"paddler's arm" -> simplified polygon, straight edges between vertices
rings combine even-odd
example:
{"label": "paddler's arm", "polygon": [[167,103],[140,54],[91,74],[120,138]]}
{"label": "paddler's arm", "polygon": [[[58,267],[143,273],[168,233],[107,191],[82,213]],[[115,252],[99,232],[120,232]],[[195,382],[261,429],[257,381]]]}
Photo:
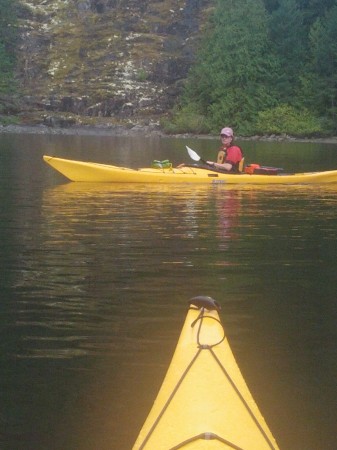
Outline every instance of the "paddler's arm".
{"label": "paddler's arm", "polygon": [[221,164],[210,161],[207,161],[207,164],[217,169],[223,169],[221,170],[231,171],[233,166],[233,165],[227,162]]}

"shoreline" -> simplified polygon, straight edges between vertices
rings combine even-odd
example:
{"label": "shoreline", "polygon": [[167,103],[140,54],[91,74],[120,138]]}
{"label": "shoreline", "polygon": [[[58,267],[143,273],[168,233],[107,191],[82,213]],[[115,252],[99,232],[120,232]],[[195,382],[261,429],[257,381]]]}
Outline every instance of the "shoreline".
{"label": "shoreline", "polygon": [[[180,138],[217,139],[216,135],[200,135],[191,133],[175,134],[167,134],[158,127],[154,126],[132,125],[134,126],[118,125],[111,125],[107,126],[97,125],[92,126],[84,125],[76,125],[68,127],[51,127],[44,125],[0,125],[0,134],[27,134],[52,135],[105,136],[122,136],[163,137]],[[267,136],[255,136],[245,137],[236,136],[238,140],[263,141],[297,142],[337,144],[337,136],[317,138],[297,138],[286,135],[279,136],[275,135]]]}

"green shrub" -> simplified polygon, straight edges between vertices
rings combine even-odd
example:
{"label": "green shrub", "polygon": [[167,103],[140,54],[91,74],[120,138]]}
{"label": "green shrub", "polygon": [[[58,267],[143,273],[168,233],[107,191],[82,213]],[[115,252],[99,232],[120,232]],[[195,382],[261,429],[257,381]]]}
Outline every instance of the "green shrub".
{"label": "green shrub", "polygon": [[145,70],[141,68],[141,69],[137,70],[139,71],[135,74],[135,80],[139,82],[144,82],[148,80],[149,74]]}
{"label": "green shrub", "polygon": [[0,115],[0,125],[4,126],[11,125],[16,125],[20,123],[20,121],[18,117],[14,116],[8,116]]}
{"label": "green shrub", "polygon": [[300,110],[288,105],[282,105],[258,113],[258,117],[256,123],[256,132],[259,134],[275,134],[277,135],[286,134],[297,137],[323,134],[324,130],[322,122],[308,110],[304,108]]}
{"label": "green shrub", "polygon": [[205,117],[197,112],[191,106],[187,106],[179,109],[174,110],[171,117],[163,119],[161,124],[165,132],[171,134],[192,133],[201,134],[208,133],[210,130]]}

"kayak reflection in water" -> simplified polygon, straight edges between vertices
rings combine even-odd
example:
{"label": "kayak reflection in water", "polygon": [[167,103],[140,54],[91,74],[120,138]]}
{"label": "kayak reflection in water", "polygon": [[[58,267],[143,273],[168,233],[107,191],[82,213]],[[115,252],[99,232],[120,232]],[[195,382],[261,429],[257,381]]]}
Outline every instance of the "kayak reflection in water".
{"label": "kayak reflection in water", "polygon": [[[226,171],[231,172],[241,172],[243,163],[243,153],[240,147],[233,145],[234,138],[234,134],[232,128],[226,127],[221,130],[220,134],[221,142],[221,146],[218,152],[217,162],[207,161],[207,164],[217,169]],[[242,164],[239,163],[242,162]]]}

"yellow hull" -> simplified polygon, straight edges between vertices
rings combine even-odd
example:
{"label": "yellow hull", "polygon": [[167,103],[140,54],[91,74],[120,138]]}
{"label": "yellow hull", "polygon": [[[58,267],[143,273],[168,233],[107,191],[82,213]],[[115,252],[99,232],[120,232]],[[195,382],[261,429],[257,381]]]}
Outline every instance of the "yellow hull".
{"label": "yellow hull", "polygon": [[279,448],[257,406],[236,363],[216,310],[198,309],[192,305],[188,312],[174,355],[158,395],[134,445],[132,450],[171,450],[176,449],[213,450],[235,449],[240,450],[275,450]]}
{"label": "yellow hull", "polygon": [[71,160],[53,157],[45,155],[43,157],[44,161],[71,181],[80,182],[104,182],[127,183],[146,183],[169,184],[185,183],[224,184],[257,184],[262,185],[269,184],[306,184],[337,183],[337,170],[321,172],[299,173],[287,175],[273,175],[241,174],[220,173],[202,168],[194,167],[187,167],[166,169],[154,168],[141,168],[137,170],[117,166]]}

